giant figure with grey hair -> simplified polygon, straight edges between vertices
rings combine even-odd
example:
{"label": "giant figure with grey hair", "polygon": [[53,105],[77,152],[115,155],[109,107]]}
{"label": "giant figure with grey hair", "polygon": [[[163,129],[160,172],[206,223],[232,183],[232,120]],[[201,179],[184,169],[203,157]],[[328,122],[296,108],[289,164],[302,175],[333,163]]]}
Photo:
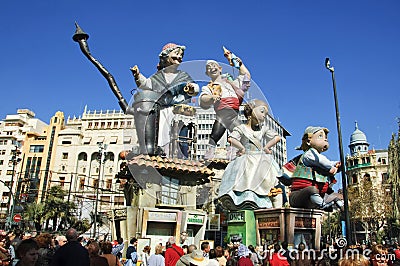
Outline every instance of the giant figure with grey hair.
{"label": "giant figure with grey hair", "polygon": [[[141,152],[145,154],[156,154],[156,147],[159,146],[168,154],[170,138],[171,123],[173,118],[172,107],[175,104],[189,103],[191,98],[199,93],[199,88],[187,72],[178,69],[183,57],[186,47],[172,43],[168,43],[162,49],[159,55],[159,63],[157,66],[157,72],[149,78],[144,77],[144,75],[140,73],[139,69],[136,65],[130,69],[139,89],[134,96],[134,110],[136,130],[137,130]],[[182,153],[187,157],[187,147],[182,147]],[[180,133],[185,135],[185,128],[183,128]]]}
{"label": "giant figure with grey hair", "polygon": [[302,143],[300,149],[304,151],[299,160],[292,176],[291,193],[289,197],[289,202],[292,207],[303,208],[317,208],[329,211],[335,206],[343,208],[343,201],[336,197],[332,200],[328,202],[324,202],[324,196],[327,192],[329,194],[333,192],[332,186],[336,182],[334,175],[339,171],[340,163],[339,161],[332,161],[322,154],[321,153],[326,151],[329,147],[328,138],[327,136],[329,132],[328,128],[317,126],[308,126],[305,130],[302,139]]}

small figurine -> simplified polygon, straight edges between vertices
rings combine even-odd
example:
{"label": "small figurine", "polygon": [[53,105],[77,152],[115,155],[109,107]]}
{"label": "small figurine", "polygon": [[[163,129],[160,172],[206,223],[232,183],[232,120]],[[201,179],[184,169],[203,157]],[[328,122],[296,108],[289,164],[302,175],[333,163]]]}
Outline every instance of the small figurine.
{"label": "small figurine", "polygon": [[343,207],[343,201],[335,197],[331,202],[326,202],[323,200],[325,193],[330,194],[334,191],[331,187],[336,181],[334,176],[339,170],[340,162],[336,161],[331,161],[321,153],[326,151],[329,147],[327,136],[329,129],[322,127],[309,126],[306,129],[302,138],[301,148],[304,152],[301,156],[292,175],[291,193],[289,197],[290,206],[300,208],[307,208],[311,209],[316,208],[322,209],[327,211],[331,211],[334,205],[342,209]]}
{"label": "small figurine", "polygon": [[245,91],[249,89],[251,76],[248,70],[239,58],[235,58],[239,64],[239,76],[235,79],[222,74],[222,68],[215,60],[208,60],[206,64],[206,75],[210,77],[211,79],[210,83],[202,88],[199,99],[200,105],[202,108],[207,109],[213,106],[216,113],[216,119],[213,125],[211,135],[210,133],[209,147],[204,157],[206,160],[214,158],[216,145],[227,129],[231,132],[233,128],[241,124],[238,117],[239,107],[243,100]]}
{"label": "small figurine", "polygon": [[[265,119],[268,113],[268,107],[266,103],[260,100],[253,100],[244,106],[244,114],[248,120],[246,124],[242,124],[234,128],[228,139],[232,146],[238,148],[238,157],[229,163],[223,175],[219,191],[218,199],[224,207],[230,210],[282,207],[282,190],[276,187],[279,183],[277,178],[279,169],[279,166],[273,158],[271,148],[282,139],[279,135],[264,125]],[[262,142],[267,143],[263,146]]]}

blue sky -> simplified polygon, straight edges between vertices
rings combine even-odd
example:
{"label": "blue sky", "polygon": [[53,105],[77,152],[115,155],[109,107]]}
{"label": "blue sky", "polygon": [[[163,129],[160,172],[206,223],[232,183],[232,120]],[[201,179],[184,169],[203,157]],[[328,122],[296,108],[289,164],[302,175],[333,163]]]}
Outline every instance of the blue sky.
{"label": "blue sky", "polygon": [[392,134],[399,129],[395,118],[400,116],[399,78],[400,68],[400,15],[400,2],[395,0],[375,1],[368,0],[342,1],[260,1],[151,1],[80,1],[76,0],[60,1],[25,1],[3,1],[0,10],[1,35],[0,84],[2,93],[0,111],[1,119],[20,108],[28,108],[34,111],[39,118],[47,122],[56,111],[63,111],[66,116],[80,115],[85,105],[91,110],[119,109],[117,101],[103,78],[94,66],[85,58],[72,38],[75,31],[74,20],[90,35],[88,42],[92,53],[114,76],[124,96],[128,99],[134,86],[129,67],[137,64],[146,76],[153,74],[158,61],[158,54],[165,43],[174,42],[187,46],[184,60],[213,59],[225,63],[221,48],[223,44],[241,57],[251,71],[253,79],[262,90],[271,106],[274,115],[292,135],[287,141],[289,158],[298,154],[293,148],[299,144],[304,130],[308,125],[321,125],[330,128],[331,149],[325,154],[332,159],[339,159],[334,103],[331,76],[324,66],[325,57],[329,57],[335,69],[344,148],[345,154],[349,153],[348,147],[350,135],[354,130],[354,121],[358,120],[359,128],[366,133],[371,148],[386,149]]}

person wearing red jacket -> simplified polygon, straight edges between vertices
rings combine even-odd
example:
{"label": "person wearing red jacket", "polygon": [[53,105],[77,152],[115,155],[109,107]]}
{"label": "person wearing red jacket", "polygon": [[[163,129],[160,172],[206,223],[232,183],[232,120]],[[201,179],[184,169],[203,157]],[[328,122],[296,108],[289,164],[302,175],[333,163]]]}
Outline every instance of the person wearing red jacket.
{"label": "person wearing red jacket", "polygon": [[165,253],[165,266],[175,266],[178,261],[180,258],[180,257],[184,255],[184,252],[182,248],[176,245],[176,242],[175,237],[171,236],[168,240],[167,245],[168,245],[166,250]]}

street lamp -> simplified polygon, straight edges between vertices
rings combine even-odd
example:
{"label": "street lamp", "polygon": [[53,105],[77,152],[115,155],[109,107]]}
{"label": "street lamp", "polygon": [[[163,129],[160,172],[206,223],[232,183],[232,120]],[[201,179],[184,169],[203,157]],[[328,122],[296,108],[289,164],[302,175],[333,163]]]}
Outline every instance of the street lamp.
{"label": "street lamp", "polygon": [[[99,152],[99,176],[98,181],[96,187],[96,196],[95,200],[94,217],[93,237],[94,239],[96,236],[97,224],[98,206],[99,188],[102,174],[104,174],[104,166],[107,146],[108,145],[101,142],[99,144],[98,142]],[[103,172],[102,169],[102,165],[103,167]]]}
{"label": "street lamp", "polygon": [[12,155],[11,159],[12,165],[12,173],[10,187],[9,186],[10,191],[10,195],[8,199],[7,208],[9,215],[8,220],[8,224],[7,222],[8,228],[6,229],[10,229],[12,226],[12,221],[14,213],[14,206],[16,203],[14,196],[13,199],[13,203],[11,206],[11,196],[13,195],[14,179],[15,173],[15,169],[16,165],[22,160],[18,157],[21,153],[19,149],[19,147],[18,142],[14,142],[14,149],[11,151]]}
{"label": "street lamp", "polygon": [[338,103],[337,96],[336,85],[334,73],[334,67],[330,65],[330,61],[328,57],[325,60],[325,67],[331,72],[333,85],[334,96],[336,115],[337,128],[338,134],[338,138],[340,154],[340,160],[341,164],[340,168],[342,177],[343,197],[344,201],[344,213],[345,219],[346,235],[349,246],[352,244],[352,237],[350,224],[349,209],[348,203],[347,184],[347,179],[345,171],[345,165],[343,149],[342,140],[340,121],[340,116]]}

